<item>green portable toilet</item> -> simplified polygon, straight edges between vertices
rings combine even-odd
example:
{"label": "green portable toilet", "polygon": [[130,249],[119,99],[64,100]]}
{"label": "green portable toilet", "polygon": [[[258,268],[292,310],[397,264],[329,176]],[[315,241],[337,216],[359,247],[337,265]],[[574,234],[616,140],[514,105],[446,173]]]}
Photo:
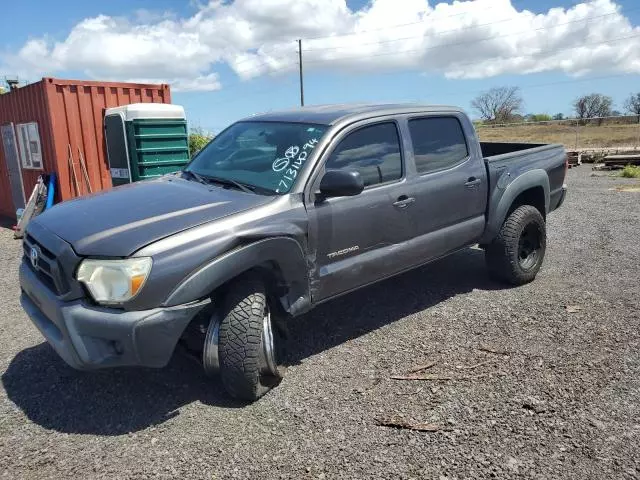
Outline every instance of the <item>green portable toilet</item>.
{"label": "green portable toilet", "polygon": [[180,170],[189,162],[187,123],[183,107],[178,105],[153,103],[139,103],[110,108],[105,111],[105,135],[110,172],[113,186],[149,179]]}

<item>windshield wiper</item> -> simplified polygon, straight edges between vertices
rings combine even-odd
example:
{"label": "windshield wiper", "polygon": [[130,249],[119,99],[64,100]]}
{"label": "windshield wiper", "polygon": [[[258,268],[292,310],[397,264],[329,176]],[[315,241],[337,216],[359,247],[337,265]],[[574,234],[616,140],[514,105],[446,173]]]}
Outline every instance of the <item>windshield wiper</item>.
{"label": "windshield wiper", "polygon": [[182,173],[190,175],[190,176],[198,182],[202,184],[208,185],[209,182],[204,178],[200,175],[196,173],[189,170],[181,170]]}
{"label": "windshield wiper", "polygon": [[207,181],[235,187],[247,193],[254,193],[256,187],[252,186],[243,184],[232,179],[225,178],[219,177],[207,176],[204,177]]}
{"label": "windshield wiper", "polygon": [[204,175],[198,174],[189,170],[182,170],[181,172],[189,175],[198,182],[209,186],[212,183],[216,183],[228,186],[232,186],[247,193],[256,193],[256,189],[264,192],[273,193],[271,190],[251,185],[244,184],[232,179]]}

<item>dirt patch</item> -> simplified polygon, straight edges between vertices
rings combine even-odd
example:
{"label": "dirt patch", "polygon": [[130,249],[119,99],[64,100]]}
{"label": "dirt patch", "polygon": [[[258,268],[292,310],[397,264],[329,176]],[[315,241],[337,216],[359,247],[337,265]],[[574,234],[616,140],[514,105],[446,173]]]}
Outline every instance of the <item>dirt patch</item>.
{"label": "dirt patch", "polygon": [[640,193],[640,185],[626,185],[624,186],[619,186],[611,189],[609,190],[614,190],[620,192],[629,192]]}

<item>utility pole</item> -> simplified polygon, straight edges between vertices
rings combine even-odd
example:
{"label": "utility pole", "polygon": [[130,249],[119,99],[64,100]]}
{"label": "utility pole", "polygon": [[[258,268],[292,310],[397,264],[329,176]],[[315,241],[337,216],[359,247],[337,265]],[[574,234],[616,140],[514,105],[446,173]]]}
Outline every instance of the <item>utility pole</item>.
{"label": "utility pole", "polygon": [[301,106],[304,106],[304,97],[303,74],[302,51],[302,40],[298,39],[299,66],[299,70],[300,92],[300,102]]}

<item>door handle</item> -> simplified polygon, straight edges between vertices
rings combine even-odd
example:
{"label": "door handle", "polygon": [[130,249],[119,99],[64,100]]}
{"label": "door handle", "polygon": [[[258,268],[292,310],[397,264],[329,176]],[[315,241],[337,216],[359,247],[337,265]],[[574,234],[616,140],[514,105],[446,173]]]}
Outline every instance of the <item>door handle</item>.
{"label": "door handle", "polygon": [[403,195],[399,197],[398,197],[397,201],[393,203],[393,206],[399,208],[405,208],[409,206],[411,204],[415,202],[415,198],[406,196],[407,195]]}
{"label": "door handle", "polygon": [[464,185],[468,188],[472,188],[481,183],[481,179],[474,177],[470,177]]}

